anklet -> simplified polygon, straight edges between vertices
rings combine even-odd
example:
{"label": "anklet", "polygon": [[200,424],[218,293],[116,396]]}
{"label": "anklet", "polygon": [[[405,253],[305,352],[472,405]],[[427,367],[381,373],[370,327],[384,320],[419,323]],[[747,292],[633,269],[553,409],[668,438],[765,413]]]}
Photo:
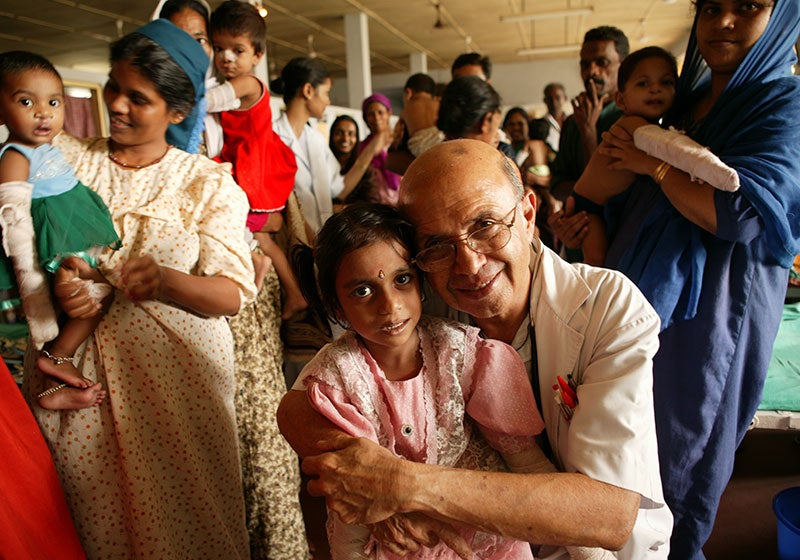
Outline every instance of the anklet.
{"label": "anklet", "polygon": [[36,395],[37,400],[55,393],[60,390],[68,386],[69,385],[65,383],[61,383],[61,384],[46,390]]}
{"label": "anklet", "polygon": [[71,356],[56,356],[43,349],[41,352],[41,355],[55,363],[55,365],[61,365],[68,362],[72,363],[73,357]]}

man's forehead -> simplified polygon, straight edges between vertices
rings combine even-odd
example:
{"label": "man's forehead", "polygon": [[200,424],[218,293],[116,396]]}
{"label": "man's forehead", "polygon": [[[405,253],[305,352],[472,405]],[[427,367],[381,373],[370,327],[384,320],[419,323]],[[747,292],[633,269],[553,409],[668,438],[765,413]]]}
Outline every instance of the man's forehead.
{"label": "man's forehead", "polygon": [[580,53],[581,60],[592,61],[590,60],[602,57],[607,57],[616,60],[620,59],[616,50],[616,46],[613,40],[595,40],[593,41],[589,41],[583,44]]}
{"label": "man's forehead", "polygon": [[498,219],[507,212],[514,199],[510,185],[505,182],[499,182],[497,177],[470,182],[450,183],[448,190],[451,196],[443,196],[445,192],[434,194],[438,186],[432,183],[427,190],[405,209],[408,218],[416,228],[418,236],[423,237],[456,234],[471,227],[477,221],[488,218]]}

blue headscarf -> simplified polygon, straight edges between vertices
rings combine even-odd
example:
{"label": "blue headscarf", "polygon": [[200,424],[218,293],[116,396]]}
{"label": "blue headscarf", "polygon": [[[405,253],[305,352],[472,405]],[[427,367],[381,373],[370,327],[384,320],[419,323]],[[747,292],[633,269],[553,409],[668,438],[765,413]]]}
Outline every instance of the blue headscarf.
{"label": "blue headscarf", "polygon": [[200,115],[206,113],[200,105],[204,102],[205,86],[205,76],[209,63],[209,59],[207,54],[196,40],[184,31],[165,19],[157,19],[134,31],[151,39],[164,49],[175,62],[180,66],[192,83],[195,91],[195,103],[193,108],[180,124],[169,126],[166,135],[167,141],[178,148],[191,152],[197,152],[202,132],[202,119]]}
{"label": "blue headscarf", "polygon": [[[763,226],[762,234],[767,261],[789,267],[795,255],[800,252],[800,78],[791,75],[791,66],[796,60],[793,47],[800,31],[800,6],[797,0],[778,0],[764,32],[741,63],[719,98],[692,136],[699,143],[706,146],[739,174],[741,186],[740,193],[756,211]],[[676,320],[688,320],[695,316],[701,292],[706,255],[703,230],[679,214],[660,189],[633,242],[622,256],[617,267],[634,281],[658,312],[664,329]],[[690,39],[674,106],[678,113],[691,105],[691,100],[709,87],[710,73],[698,50],[696,32],[697,14]],[[730,204],[740,194],[715,192],[715,204]],[[676,122],[676,115],[668,115],[667,122]],[[753,239],[761,228],[753,225]]]}

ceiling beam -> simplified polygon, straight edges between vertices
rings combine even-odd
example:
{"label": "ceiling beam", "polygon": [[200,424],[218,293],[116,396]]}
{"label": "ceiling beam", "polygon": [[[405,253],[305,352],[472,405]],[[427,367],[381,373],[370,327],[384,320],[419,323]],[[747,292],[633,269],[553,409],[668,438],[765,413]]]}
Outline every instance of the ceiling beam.
{"label": "ceiling beam", "polygon": [[447,63],[435,53],[431,51],[412,39],[382,17],[356,0],[346,0],[344,1],[358,10],[364,12],[369,17],[378,23],[393,35],[400,39],[410,46],[420,52],[424,52],[429,58],[434,60],[443,67],[449,68],[449,63]]}
{"label": "ceiling beam", "polygon": [[[344,35],[332,31],[301,15],[296,14],[287,8],[271,1],[266,3],[268,9],[273,9],[285,16],[314,30],[319,33],[344,44],[346,43],[346,39]],[[374,51],[370,51],[370,56],[399,71],[406,71],[406,67],[389,58]],[[272,39],[268,33],[268,41]],[[307,52],[307,48],[305,51],[300,52]]]}

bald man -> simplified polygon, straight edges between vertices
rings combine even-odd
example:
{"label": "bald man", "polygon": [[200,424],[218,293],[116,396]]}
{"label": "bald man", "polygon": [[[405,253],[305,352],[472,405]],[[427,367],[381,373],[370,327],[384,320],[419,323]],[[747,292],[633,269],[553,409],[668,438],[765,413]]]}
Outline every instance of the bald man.
{"label": "bald man", "polygon": [[[427,151],[410,165],[400,188],[400,208],[415,226],[419,250],[416,261],[437,294],[453,309],[466,313],[485,335],[513,345],[527,366],[537,404],[547,427],[542,441],[560,472],[556,474],[522,474],[474,472],[404,461],[368,440],[347,437],[312,410],[303,392],[291,390],[282,401],[277,418],[285,437],[305,459],[303,470],[320,478],[309,483],[310,492],[326,496],[330,507],[349,523],[371,523],[411,511],[541,545],[536,558],[567,558],[563,545],[597,546],[618,551],[617,558],[666,558],[673,518],[663,499],[658,464],[652,400],[652,358],[658,347],[659,320],[653,309],[630,281],[615,271],[565,263],[534,236],[535,196],[524,190],[516,165],[488,144],[474,140],[452,140]],[[577,403],[553,398],[560,377],[576,385]]]}

